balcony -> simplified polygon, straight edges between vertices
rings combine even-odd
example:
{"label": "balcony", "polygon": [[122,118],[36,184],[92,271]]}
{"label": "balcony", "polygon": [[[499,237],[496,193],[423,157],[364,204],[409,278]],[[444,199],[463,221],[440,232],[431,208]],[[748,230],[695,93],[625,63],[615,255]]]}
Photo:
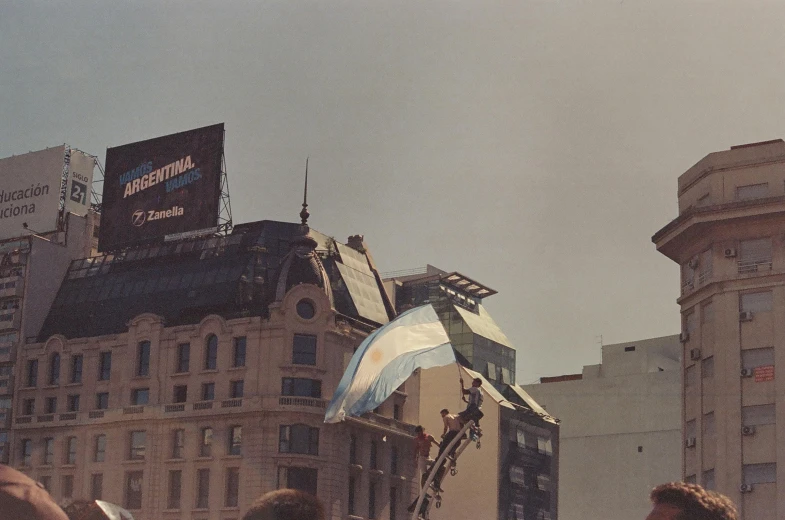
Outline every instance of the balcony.
{"label": "balcony", "polygon": [[0,346],[0,363],[14,363],[16,359],[16,348],[14,344],[2,343]]}
{"label": "balcony", "polygon": [[19,309],[9,309],[0,313],[0,330],[10,330],[8,329],[18,330],[20,326],[21,322],[21,312],[19,312]]}
{"label": "balcony", "polygon": [[24,278],[20,276],[11,276],[9,277],[0,278],[0,299],[11,298],[22,298],[24,287]]}
{"label": "balcony", "polygon": [[302,397],[282,396],[279,399],[279,406],[297,406],[312,407],[322,409],[322,410],[326,408],[326,401],[322,399]]}
{"label": "balcony", "polygon": [[747,260],[739,260],[737,263],[738,274],[747,274],[756,273],[762,271],[771,271],[772,267],[772,261],[770,257],[765,259]]}

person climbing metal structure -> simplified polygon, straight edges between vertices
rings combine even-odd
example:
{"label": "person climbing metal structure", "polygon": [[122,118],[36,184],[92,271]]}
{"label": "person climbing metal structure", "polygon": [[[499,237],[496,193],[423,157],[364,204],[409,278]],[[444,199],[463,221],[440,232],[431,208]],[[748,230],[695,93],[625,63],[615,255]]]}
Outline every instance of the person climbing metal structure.
{"label": "person climbing metal structure", "polygon": [[454,477],[458,472],[457,462],[459,457],[470,444],[476,443],[476,448],[480,450],[481,444],[480,438],[482,434],[479,428],[475,426],[474,421],[470,420],[451,441],[428,470],[428,476],[421,488],[417,501],[412,513],[411,520],[428,520],[431,506],[435,504],[438,509],[441,505],[441,494],[446,475],[446,470],[449,465],[449,474]]}

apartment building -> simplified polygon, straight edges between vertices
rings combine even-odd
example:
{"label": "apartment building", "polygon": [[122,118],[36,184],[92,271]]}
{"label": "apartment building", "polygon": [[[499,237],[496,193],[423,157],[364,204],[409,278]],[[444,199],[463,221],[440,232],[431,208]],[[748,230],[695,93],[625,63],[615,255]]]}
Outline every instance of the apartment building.
{"label": "apartment building", "polygon": [[785,516],[785,449],[779,439],[785,438],[785,379],[777,377],[776,366],[785,364],[785,276],[785,142],[779,140],[743,145],[707,155],[678,178],[678,216],[652,236],[658,251],[681,266],[681,292],[677,301],[681,309],[682,327],[684,392],[683,397],[683,478],[727,494],[738,504],[743,519],[777,519]]}

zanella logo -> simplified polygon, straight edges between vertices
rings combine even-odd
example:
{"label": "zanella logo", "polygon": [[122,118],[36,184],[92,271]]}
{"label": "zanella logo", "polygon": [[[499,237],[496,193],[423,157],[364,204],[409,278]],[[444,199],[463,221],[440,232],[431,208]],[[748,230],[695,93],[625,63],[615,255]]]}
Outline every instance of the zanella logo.
{"label": "zanella logo", "polygon": [[182,216],[184,215],[184,208],[179,206],[174,206],[170,209],[164,210],[136,210],[132,215],[131,219],[133,226],[140,227],[147,222]]}

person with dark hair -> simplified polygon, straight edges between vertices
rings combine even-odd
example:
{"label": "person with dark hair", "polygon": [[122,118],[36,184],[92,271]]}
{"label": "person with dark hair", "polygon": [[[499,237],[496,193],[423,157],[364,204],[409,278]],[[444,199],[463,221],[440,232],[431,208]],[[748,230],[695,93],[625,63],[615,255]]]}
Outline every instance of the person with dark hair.
{"label": "person with dark hair", "polygon": [[242,520],[325,520],[324,508],[320,501],[314,496],[299,490],[291,489],[281,489],[264,494],[253,502],[250,509],[243,515]]}
{"label": "person with dark hair", "polygon": [[0,464],[0,518],[4,519],[35,520],[69,520],[64,511],[57,505],[43,486],[22,473],[8,466]]}
{"label": "person with dark hair", "polygon": [[484,415],[480,409],[483,402],[483,393],[480,388],[482,385],[482,379],[478,378],[474,378],[471,387],[467,389],[464,386],[463,379],[461,379],[462,394],[463,396],[469,395],[468,400],[464,397],[463,398],[466,403],[467,401],[467,408],[458,414],[464,424],[472,419],[479,430],[479,421]]}
{"label": "person with dark hair", "polygon": [[698,485],[682,482],[672,482],[655,487],[649,495],[654,507],[645,520],[738,520],[738,514],[735,506],[728,497],[713,491],[709,491]]}
{"label": "person with dark hair", "polygon": [[[441,416],[443,420],[444,428],[437,458],[441,455],[453,439],[460,433],[461,427],[461,422],[458,416],[454,414],[451,414],[447,408],[440,410]],[[450,451],[450,456],[454,455],[457,445]]]}

